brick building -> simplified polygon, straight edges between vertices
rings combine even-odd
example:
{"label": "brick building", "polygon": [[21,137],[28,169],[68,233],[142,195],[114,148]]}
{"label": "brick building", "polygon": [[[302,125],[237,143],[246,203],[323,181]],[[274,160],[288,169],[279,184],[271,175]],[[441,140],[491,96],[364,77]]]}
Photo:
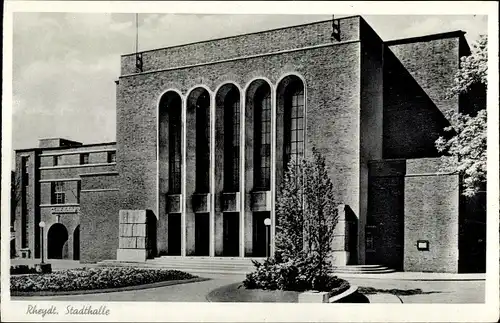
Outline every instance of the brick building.
{"label": "brick building", "polygon": [[[69,235],[63,235],[56,251],[46,245],[49,254],[72,258],[79,255],[82,262],[93,262],[105,259],[136,259],[164,255],[226,257],[261,257],[273,252],[275,201],[286,163],[308,154],[314,146],[325,156],[340,205],[341,219],[336,229],[334,260],[336,264],[383,264],[398,270],[450,272],[485,270],[485,212],[481,210],[482,196],[471,202],[460,195],[459,176],[442,171],[434,142],[448,123],[446,111],[469,111],[473,100],[484,100],[485,92],[449,99],[445,94],[458,67],[460,57],[470,53],[462,31],[384,42],[360,16],[338,19],[147,51],[121,56],[121,75],[116,82],[117,144],[87,145],[61,140],[56,148],[51,141],[42,141],[39,149],[16,151],[18,176],[25,170],[34,179],[25,186],[25,200],[16,212],[16,248],[31,257],[39,257],[38,231],[34,225],[40,220],[47,222],[47,242],[51,241],[51,227],[64,225]],[[62,181],[64,190],[74,190],[76,199],[58,200]],[[57,154],[67,158],[67,165],[54,164]],[[268,244],[264,221],[271,219]],[[92,157],[86,166],[81,160],[87,153]],[[79,234],[79,253],[75,240]]]}

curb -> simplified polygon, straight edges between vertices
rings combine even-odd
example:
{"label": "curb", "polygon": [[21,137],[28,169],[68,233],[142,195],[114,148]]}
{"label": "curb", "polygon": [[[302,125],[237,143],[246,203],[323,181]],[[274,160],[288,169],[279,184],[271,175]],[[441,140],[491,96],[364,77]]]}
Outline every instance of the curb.
{"label": "curb", "polygon": [[176,280],[159,282],[147,284],[127,286],[122,287],[90,290],[61,291],[46,291],[30,292],[10,291],[10,296],[19,297],[49,296],[79,295],[92,294],[96,294],[118,292],[138,290],[163,287],[175,285],[182,284],[205,281],[210,280],[210,278],[203,278],[199,277],[195,278],[183,280]]}
{"label": "curb", "polygon": [[334,275],[341,278],[362,279],[370,279],[391,280],[414,281],[484,281],[487,279],[484,277],[472,277],[468,278],[446,277],[427,277],[429,278],[424,277],[418,278],[420,277],[409,277],[393,276],[389,274],[348,274],[334,273]]}
{"label": "curb", "polygon": [[348,288],[348,289],[341,293],[337,295],[335,295],[329,298],[329,303],[333,303],[346,297],[354,293],[358,290],[358,286],[352,285]]}

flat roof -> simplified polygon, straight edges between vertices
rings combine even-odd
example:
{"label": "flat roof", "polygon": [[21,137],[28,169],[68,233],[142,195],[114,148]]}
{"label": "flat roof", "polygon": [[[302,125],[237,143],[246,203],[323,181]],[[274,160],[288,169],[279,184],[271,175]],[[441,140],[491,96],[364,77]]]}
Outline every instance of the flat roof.
{"label": "flat roof", "polygon": [[458,30],[454,31],[431,34],[420,36],[405,38],[396,39],[392,40],[386,41],[384,43],[390,46],[391,45],[396,45],[417,42],[421,42],[447,38],[462,37],[464,36],[466,32],[461,30]]}
{"label": "flat roof", "polygon": [[[291,28],[299,27],[317,24],[328,22],[332,21],[333,19],[329,19],[327,20],[322,20],[301,24],[296,25],[292,25],[281,27],[263,30],[259,31],[246,33],[223,37],[204,40],[188,43],[157,48],[130,53],[126,54],[122,54],[121,57],[130,56],[134,55],[137,53],[144,53],[153,51],[162,50],[180,47],[197,44],[212,42],[244,36],[276,31]],[[347,16],[334,19],[336,20],[341,20],[355,18],[357,17],[362,18],[362,15],[353,15],[351,16]]]}
{"label": "flat roof", "polygon": [[[78,149],[84,147],[100,146],[111,145],[116,145],[116,141],[112,142],[94,143],[88,144],[84,144],[77,146],[73,146],[53,147],[48,147],[42,148],[38,147],[32,148],[14,149],[15,152],[37,151],[44,150],[55,150],[74,149]],[[43,139],[47,139],[49,138],[45,138]]]}

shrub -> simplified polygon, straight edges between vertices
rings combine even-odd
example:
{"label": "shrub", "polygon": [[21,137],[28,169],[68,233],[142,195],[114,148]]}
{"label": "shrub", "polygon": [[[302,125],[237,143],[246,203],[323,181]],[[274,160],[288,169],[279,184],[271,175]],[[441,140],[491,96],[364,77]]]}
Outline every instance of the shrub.
{"label": "shrub", "polygon": [[11,291],[31,292],[44,291],[60,291],[89,290],[121,287],[139,285],[163,281],[191,279],[197,277],[187,273],[175,270],[153,269],[141,269],[125,267],[117,267],[115,268],[87,268],[64,270],[43,275],[36,274],[20,276],[12,276],[10,282]]}
{"label": "shrub", "polygon": [[257,269],[253,272],[248,274],[243,282],[244,286],[249,289],[281,290],[296,291],[314,290],[338,293],[350,288],[348,282],[331,275],[320,272],[310,265],[311,261],[308,257],[304,257],[293,260],[289,260],[285,262],[278,262],[273,258],[266,259],[262,264],[254,260],[253,262]]}

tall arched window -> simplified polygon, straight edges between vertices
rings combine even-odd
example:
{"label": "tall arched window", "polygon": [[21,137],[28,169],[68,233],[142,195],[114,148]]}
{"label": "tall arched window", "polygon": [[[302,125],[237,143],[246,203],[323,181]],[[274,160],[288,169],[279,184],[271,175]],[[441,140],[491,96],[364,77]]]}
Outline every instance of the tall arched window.
{"label": "tall arched window", "polygon": [[210,136],[209,134],[210,130],[210,97],[207,91],[205,89],[197,99],[195,108],[196,118],[196,191],[199,193],[209,193],[209,180],[210,158],[210,144],[209,140]]}
{"label": "tall arched window", "polygon": [[284,157],[284,163],[285,169],[290,161],[293,160],[297,166],[303,158],[304,150],[304,88],[302,82],[294,82],[285,90],[284,107],[284,142],[285,146]]}
{"label": "tall arched window", "polygon": [[255,144],[254,151],[254,186],[256,190],[269,190],[270,188],[271,151],[271,94],[268,86],[264,86],[258,90],[255,96],[255,111],[254,140]]}
{"label": "tall arched window", "polygon": [[168,122],[168,131],[169,163],[169,194],[181,194],[181,159],[182,161],[181,152],[181,100],[179,96],[174,96],[168,104],[167,109],[169,115]]}
{"label": "tall arched window", "polygon": [[238,89],[232,89],[227,95],[224,102],[224,190],[227,192],[235,192],[239,191],[239,165],[240,157],[239,159],[240,147],[240,101]]}

